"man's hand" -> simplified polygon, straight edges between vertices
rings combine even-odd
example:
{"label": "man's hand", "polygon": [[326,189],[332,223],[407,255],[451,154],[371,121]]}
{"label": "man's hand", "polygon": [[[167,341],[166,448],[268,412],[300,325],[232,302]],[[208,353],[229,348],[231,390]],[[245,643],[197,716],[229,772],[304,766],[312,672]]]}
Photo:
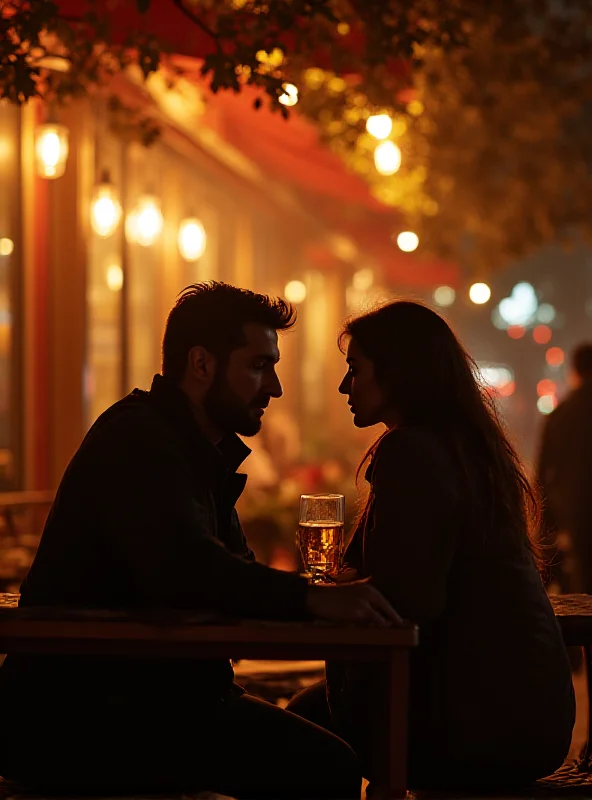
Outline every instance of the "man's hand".
{"label": "man's hand", "polygon": [[401,627],[404,621],[379,591],[375,587],[364,581],[340,585],[311,585],[308,590],[307,605],[309,612],[316,618],[336,622],[345,622],[364,623],[382,627],[391,626]]}

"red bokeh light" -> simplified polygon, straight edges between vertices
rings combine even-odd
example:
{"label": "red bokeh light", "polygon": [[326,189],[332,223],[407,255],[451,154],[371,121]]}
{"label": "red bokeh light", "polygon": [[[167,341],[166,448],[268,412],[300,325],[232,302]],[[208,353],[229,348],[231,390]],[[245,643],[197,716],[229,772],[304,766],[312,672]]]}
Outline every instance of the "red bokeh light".
{"label": "red bokeh light", "polygon": [[533,340],[538,344],[547,344],[551,340],[552,336],[552,331],[548,326],[544,325],[539,325],[534,328],[533,333]]}
{"label": "red bokeh light", "polygon": [[526,331],[525,327],[518,325],[510,325],[507,330],[508,336],[513,339],[520,339],[525,335]]}
{"label": "red bokeh light", "polygon": [[565,359],[565,354],[563,350],[559,347],[552,347],[547,350],[545,357],[548,365],[552,367],[559,367],[564,363]]}
{"label": "red bokeh light", "polygon": [[548,379],[544,379],[539,381],[537,385],[537,392],[539,396],[551,395],[555,395],[557,388],[555,381]]}
{"label": "red bokeh light", "polygon": [[499,387],[498,388],[498,392],[499,396],[504,397],[508,397],[512,395],[515,391],[515,381],[511,381]]}

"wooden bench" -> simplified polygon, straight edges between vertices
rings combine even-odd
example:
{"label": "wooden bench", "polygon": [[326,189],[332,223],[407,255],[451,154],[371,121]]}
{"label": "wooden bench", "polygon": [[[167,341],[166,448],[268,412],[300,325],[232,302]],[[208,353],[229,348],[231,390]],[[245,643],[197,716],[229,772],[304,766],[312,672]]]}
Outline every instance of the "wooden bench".
{"label": "wooden bench", "polygon": [[399,629],[387,628],[336,627],[320,623],[285,623],[223,620],[211,616],[176,612],[156,615],[43,608],[17,608],[18,595],[0,595],[0,653],[58,653],[151,656],[187,656],[207,658],[233,657],[250,659],[341,660],[385,663],[389,677],[388,729],[384,732],[386,745],[381,782],[387,788],[389,798],[404,798],[406,791],[408,672],[410,648],[418,644],[418,629],[412,625]]}

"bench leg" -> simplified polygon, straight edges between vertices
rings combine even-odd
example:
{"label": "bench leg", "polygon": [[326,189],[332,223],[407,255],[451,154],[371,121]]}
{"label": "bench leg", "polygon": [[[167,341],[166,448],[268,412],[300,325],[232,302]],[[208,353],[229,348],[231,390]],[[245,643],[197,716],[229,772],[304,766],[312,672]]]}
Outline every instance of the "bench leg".
{"label": "bench leg", "polygon": [[388,800],[398,800],[406,797],[407,783],[407,746],[408,724],[409,664],[409,651],[405,648],[392,648],[388,665],[389,681],[389,693],[388,726],[386,746],[385,783]]}
{"label": "bench leg", "polygon": [[582,648],[583,652],[587,685],[588,712],[587,731],[587,739],[585,744],[581,751],[577,766],[579,770],[584,771],[588,773],[592,771],[592,646],[586,645]]}

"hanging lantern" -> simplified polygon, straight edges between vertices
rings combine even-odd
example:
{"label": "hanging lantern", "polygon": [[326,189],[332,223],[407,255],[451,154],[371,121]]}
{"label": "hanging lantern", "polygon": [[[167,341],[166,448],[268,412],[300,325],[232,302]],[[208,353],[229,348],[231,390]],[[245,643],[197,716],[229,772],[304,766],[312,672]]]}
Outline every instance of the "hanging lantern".
{"label": "hanging lantern", "polygon": [[152,245],[158,238],[162,232],[163,224],[163,218],[158,199],[151,195],[143,195],[139,200],[135,209],[127,216],[126,223],[126,236],[129,241],[134,242],[145,247]]}
{"label": "hanging lantern", "polygon": [[68,129],[63,125],[55,123],[46,123],[39,126],[36,133],[35,150],[37,170],[41,177],[52,179],[58,178],[64,174],[69,150]]}
{"label": "hanging lantern", "polygon": [[117,196],[114,185],[110,182],[108,171],[102,173],[101,181],[94,191],[93,198],[91,204],[91,224],[94,231],[102,238],[106,238],[112,235],[116,230],[120,222],[122,214],[122,208]]}
{"label": "hanging lantern", "polygon": [[205,253],[207,238],[206,233],[203,225],[199,219],[195,218],[187,218],[181,222],[178,233],[177,242],[180,254],[186,261],[191,262],[196,261]]}

